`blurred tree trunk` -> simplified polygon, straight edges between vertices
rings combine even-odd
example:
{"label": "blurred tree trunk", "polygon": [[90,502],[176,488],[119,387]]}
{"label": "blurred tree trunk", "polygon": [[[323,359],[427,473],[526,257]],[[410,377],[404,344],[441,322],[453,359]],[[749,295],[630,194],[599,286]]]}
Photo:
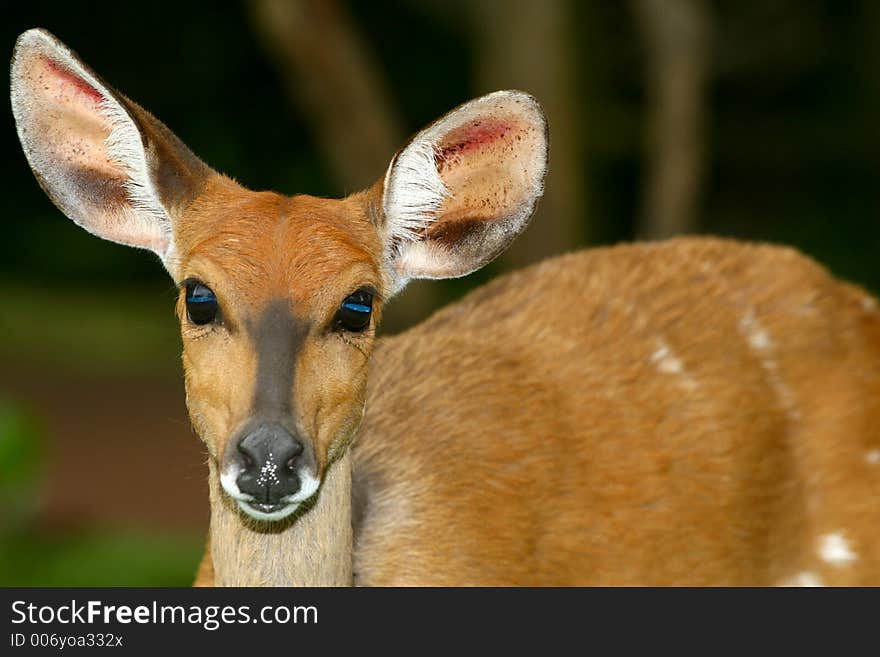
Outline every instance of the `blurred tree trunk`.
{"label": "blurred tree trunk", "polygon": [[699,225],[697,216],[705,165],[706,86],[710,33],[709,10],[703,0],[632,0],[637,23],[644,40],[644,51],[648,93],[648,126],[645,182],[636,237],[647,239],[657,239],[695,231]]}
{"label": "blurred tree trunk", "polygon": [[250,0],[250,13],[255,31],[282,77],[292,101],[301,108],[314,127],[317,141],[347,193],[367,187],[382,175],[402,140],[401,126],[387,94],[385,82],[369,50],[345,9],[335,0]]}
{"label": "blurred tree trunk", "polygon": [[545,192],[531,226],[524,235],[517,239],[503,257],[504,266],[519,267],[551,255],[571,250],[588,238],[582,130],[585,121],[575,85],[577,59],[574,54],[572,15],[571,6],[567,0],[475,0],[466,4],[474,14],[474,34],[476,42],[477,92],[481,94],[501,89],[519,89],[533,94],[545,109],[550,127],[550,163]]}
{"label": "blurred tree trunk", "polygon": [[[858,65],[864,92],[860,94],[862,110],[859,132],[862,136],[866,153],[859,158],[872,172],[876,170],[876,163],[880,161],[880,136],[876,128],[876,118],[880,112],[880,75],[877,70],[877,64],[880,60],[880,2],[865,0],[857,14],[861,28],[859,49],[864,55]],[[880,199],[877,194],[871,194],[866,209],[873,222],[880,213]],[[873,253],[880,252],[880,241],[876,229],[867,233],[874,235],[873,246]],[[880,286],[876,283],[872,286],[875,293],[880,293]]]}
{"label": "blurred tree trunk", "polygon": [[[313,127],[318,146],[325,155],[346,194],[365,188],[383,175],[394,153],[403,143],[403,130],[388,94],[384,77],[375,62],[371,52],[345,8],[336,0],[250,0],[250,13],[254,29],[286,85],[291,101],[301,108]],[[411,286],[388,306],[383,321],[383,330],[395,332],[425,318],[438,304],[436,289],[431,286]]]}

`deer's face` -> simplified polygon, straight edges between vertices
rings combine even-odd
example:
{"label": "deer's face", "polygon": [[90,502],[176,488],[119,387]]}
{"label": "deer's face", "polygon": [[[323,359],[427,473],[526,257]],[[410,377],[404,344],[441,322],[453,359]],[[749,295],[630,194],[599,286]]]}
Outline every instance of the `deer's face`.
{"label": "deer's face", "polygon": [[289,514],[316,492],[326,467],[347,448],[363,415],[367,368],[386,285],[376,253],[382,253],[378,235],[356,201],[330,201],[301,196],[291,198],[269,193],[252,193],[225,182],[191,210],[177,231],[179,292],[177,308],[180,320],[188,407],[194,425],[216,463],[224,490],[253,518],[277,519]]}
{"label": "deer's face", "polygon": [[181,291],[177,307],[181,325],[188,406],[193,423],[208,448],[221,496],[232,496],[248,516],[273,521],[289,515],[318,491],[325,472],[352,440],[363,412],[367,366],[382,303],[413,278],[447,278],[465,275],[492,260],[525,228],[542,191],[547,158],[546,122],[536,100],[521,92],[503,90],[466,103],[419,132],[394,157],[384,176],[370,190],[339,200],[250,192],[209,168],[157,119],[110,87],[63,44],[42,29],[20,35],[11,65],[12,108],[26,157],[46,192],[67,217],[99,237],[156,252]]}

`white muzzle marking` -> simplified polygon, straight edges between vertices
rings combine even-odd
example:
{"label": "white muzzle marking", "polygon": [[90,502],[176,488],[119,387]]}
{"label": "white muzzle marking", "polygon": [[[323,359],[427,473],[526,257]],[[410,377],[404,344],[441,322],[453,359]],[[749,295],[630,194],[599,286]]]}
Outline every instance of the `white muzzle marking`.
{"label": "white muzzle marking", "polygon": [[263,512],[251,505],[255,501],[252,495],[241,492],[236,482],[241,470],[233,465],[228,468],[221,474],[220,479],[223,490],[233,498],[241,509],[249,516],[255,519],[263,521],[276,521],[284,519],[294,513],[301,504],[313,496],[318,490],[320,486],[320,480],[314,475],[303,468],[298,473],[301,485],[297,492],[282,498],[283,507],[275,511],[269,512]]}

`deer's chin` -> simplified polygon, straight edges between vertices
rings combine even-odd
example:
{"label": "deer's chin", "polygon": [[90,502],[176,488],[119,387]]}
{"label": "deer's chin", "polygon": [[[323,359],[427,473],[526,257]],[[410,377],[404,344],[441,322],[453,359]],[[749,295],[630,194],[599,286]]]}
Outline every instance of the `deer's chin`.
{"label": "deer's chin", "polygon": [[240,509],[251,518],[262,521],[269,522],[278,521],[288,517],[294,513],[299,507],[301,503],[264,504],[238,499],[236,501]]}

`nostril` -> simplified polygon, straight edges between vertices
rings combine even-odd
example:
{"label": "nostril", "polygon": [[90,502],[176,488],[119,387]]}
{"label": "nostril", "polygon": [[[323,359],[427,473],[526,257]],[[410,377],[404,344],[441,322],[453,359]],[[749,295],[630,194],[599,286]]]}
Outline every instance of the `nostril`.
{"label": "nostril", "polygon": [[297,460],[304,450],[303,444],[300,442],[295,440],[291,446],[290,445],[289,456],[285,463],[285,467],[288,471],[293,472],[295,468]]}
{"label": "nostril", "polygon": [[243,444],[238,444],[238,452],[240,453],[241,457],[245,470],[248,470],[254,467],[255,463],[254,457],[252,455],[249,451]]}

